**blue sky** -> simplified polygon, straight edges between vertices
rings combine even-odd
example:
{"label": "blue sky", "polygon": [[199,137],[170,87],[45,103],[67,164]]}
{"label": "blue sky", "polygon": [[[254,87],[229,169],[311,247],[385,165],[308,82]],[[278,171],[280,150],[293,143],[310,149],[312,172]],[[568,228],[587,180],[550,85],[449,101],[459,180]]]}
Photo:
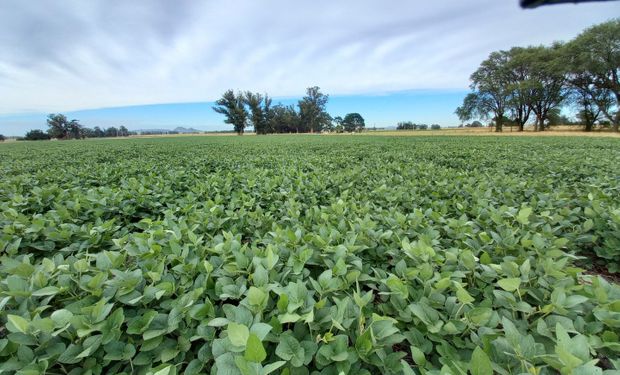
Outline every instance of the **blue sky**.
{"label": "blue sky", "polygon": [[0,134],[19,135],[32,128],[45,128],[45,114],[62,112],[88,126],[124,125],[131,129],[158,127],[192,126],[206,130],[228,129],[222,118],[213,112],[209,104],[229,88],[265,93],[288,104],[303,96],[306,87],[317,86],[331,96],[329,110],[333,116],[359,111],[370,125],[385,126],[403,120],[450,125],[459,123],[453,113],[468,89],[469,76],[490,52],[515,46],[536,45],[571,39],[585,28],[620,14],[620,1],[557,5],[528,10],[520,9],[517,0],[384,0],[326,0],[304,1],[276,0],[175,0],[94,0],[90,1],[4,0],[0,2],[0,51]]}
{"label": "blue sky", "polygon": [[[454,126],[459,123],[453,113],[455,108],[460,105],[467,90],[417,90],[377,95],[338,95],[330,97],[327,111],[334,116],[344,117],[347,113],[356,112],[362,114],[368,127],[376,126],[380,127],[393,126],[400,121],[413,121],[417,123],[437,123],[443,126]],[[64,112],[71,119],[76,118],[84,125],[90,127],[104,127],[124,125],[130,129],[173,128],[177,126],[191,127],[201,130],[230,130],[228,125],[223,124],[222,116],[212,111],[212,102],[182,103],[121,107]],[[5,135],[22,135],[29,129],[46,129],[44,113],[30,113],[32,114],[0,115],[0,128]],[[298,98],[274,98],[274,103],[279,102],[287,105],[297,103]]]}

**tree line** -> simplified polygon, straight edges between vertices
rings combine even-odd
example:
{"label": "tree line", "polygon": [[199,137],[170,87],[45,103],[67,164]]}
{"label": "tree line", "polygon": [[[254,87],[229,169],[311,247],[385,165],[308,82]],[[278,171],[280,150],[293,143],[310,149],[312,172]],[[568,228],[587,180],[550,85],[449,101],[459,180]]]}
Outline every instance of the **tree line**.
{"label": "tree line", "polygon": [[510,49],[492,52],[470,76],[472,92],[467,95],[462,104],[455,112],[461,121],[476,119],[493,121],[496,131],[501,131],[506,124],[517,125],[519,131],[523,131],[526,124],[534,124],[534,131],[543,131],[555,122],[567,119],[560,114],[562,108],[572,108],[576,110],[579,122],[585,125],[585,131],[592,131],[595,124],[611,126],[617,132],[620,124],[620,19],[614,19],[587,29],[567,43],[556,42],[549,46],[514,47]]}
{"label": "tree line", "polygon": [[307,88],[305,97],[298,101],[297,106],[291,105],[284,105],[280,103],[273,105],[272,99],[266,94],[255,93],[248,91],[236,93],[232,90],[227,90],[212,108],[216,112],[225,115],[224,122],[233,126],[235,132],[242,135],[250,125],[257,134],[288,133],[317,133],[325,131],[346,132],[362,131],[365,126],[365,121],[359,113],[349,113],[343,118],[339,116],[333,117],[325,110],[330,96],[323,94],[318,86]]}
{"label": "tree line", "polygon": [[101,128],[97,126],[93,128],[86,127],[79,123],[79,121],[74,119],[70,120],[63,114],[50,114],[47,118],[47,131],[37,130],[39,129],[31,130],[25,134],[24,140],[48,140],[52,138],[62,140],[92,138],[117,137],[124,137],[135,134],[128,130],[125,126],[115,127]]}
{"label": "tree line", "polygon": [[[398,122],[396,126],[397,131],[398,130],[426,130],[430,129],[428,124],[417,124],[410,121],[404,121],[402,122]],[[438,124],[432,124],[430,127],[431,130],[440,130],[441,126]]]}

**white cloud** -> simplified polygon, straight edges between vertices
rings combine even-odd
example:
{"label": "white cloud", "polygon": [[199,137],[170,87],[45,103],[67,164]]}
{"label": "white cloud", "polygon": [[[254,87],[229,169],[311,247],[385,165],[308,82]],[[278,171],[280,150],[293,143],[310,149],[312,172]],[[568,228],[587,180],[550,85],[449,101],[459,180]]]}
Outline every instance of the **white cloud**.
{"label": "white cloud", "polygon": [[37,1],[5,0],[0,3],[0,24],[4,25],[0,38],[0,114],[27,111],[58,111],[141,104],[212,100],[228,88],[266,91],[275,96],[301,95],[306,86],[319,85],[329,94],[374,93],[396,90],[467,88],[469,75],[490,51],[518,45],[537,44],[569,39],[591,24],[602,22],[620,11],[619,2],[553,6],[531,10],[520,10],[517,0],[445,0],[441,1],[401,0],[373,1],[369,0],[309,1],[272,0],[212,1],[80,1]]}

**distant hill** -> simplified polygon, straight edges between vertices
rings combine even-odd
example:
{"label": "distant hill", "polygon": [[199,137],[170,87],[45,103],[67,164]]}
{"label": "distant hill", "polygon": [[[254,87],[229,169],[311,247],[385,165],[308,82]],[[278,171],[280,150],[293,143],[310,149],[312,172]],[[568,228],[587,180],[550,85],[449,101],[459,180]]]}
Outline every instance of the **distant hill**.
{"label": "distant hill", "polygon": [[174,131],[180,133],[198,133],[202,131],[193,128],[177,127],[172,131]]}
{"label": "distant hill", "polygon": [[143,134],[185,134],[196,133],[200,133],[203,131],[196,129],[179,126],[173,129],[152,128],[154,129],[141,129],[135,130],[136,133]]}

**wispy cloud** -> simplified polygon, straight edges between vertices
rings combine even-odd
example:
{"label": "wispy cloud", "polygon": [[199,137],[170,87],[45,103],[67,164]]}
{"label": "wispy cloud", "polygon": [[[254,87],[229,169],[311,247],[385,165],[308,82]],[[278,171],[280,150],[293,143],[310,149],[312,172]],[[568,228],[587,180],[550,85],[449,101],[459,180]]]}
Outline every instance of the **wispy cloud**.
{"label": "wispy cloud", "polygon": [[149,1],[93,0],[37,1],[5,0],[0,3],[0,51],[0,113],[31,111],[58,111],[142,104],[213,100],[229,87],[268,92],[277,96],[300,95],[307,86],[318,85],[331,94],[373,93],[424,88],[466,88],[470,73],[489,52],[514,45],[536,44],[569,39],[585,27],[620,13],[619,2],[557,6],[525,11],[518,8],[517,0],[449,0],[439,1],[399,0],[373,1],[369,0],[311,1],[272,0],[208,1]]}

